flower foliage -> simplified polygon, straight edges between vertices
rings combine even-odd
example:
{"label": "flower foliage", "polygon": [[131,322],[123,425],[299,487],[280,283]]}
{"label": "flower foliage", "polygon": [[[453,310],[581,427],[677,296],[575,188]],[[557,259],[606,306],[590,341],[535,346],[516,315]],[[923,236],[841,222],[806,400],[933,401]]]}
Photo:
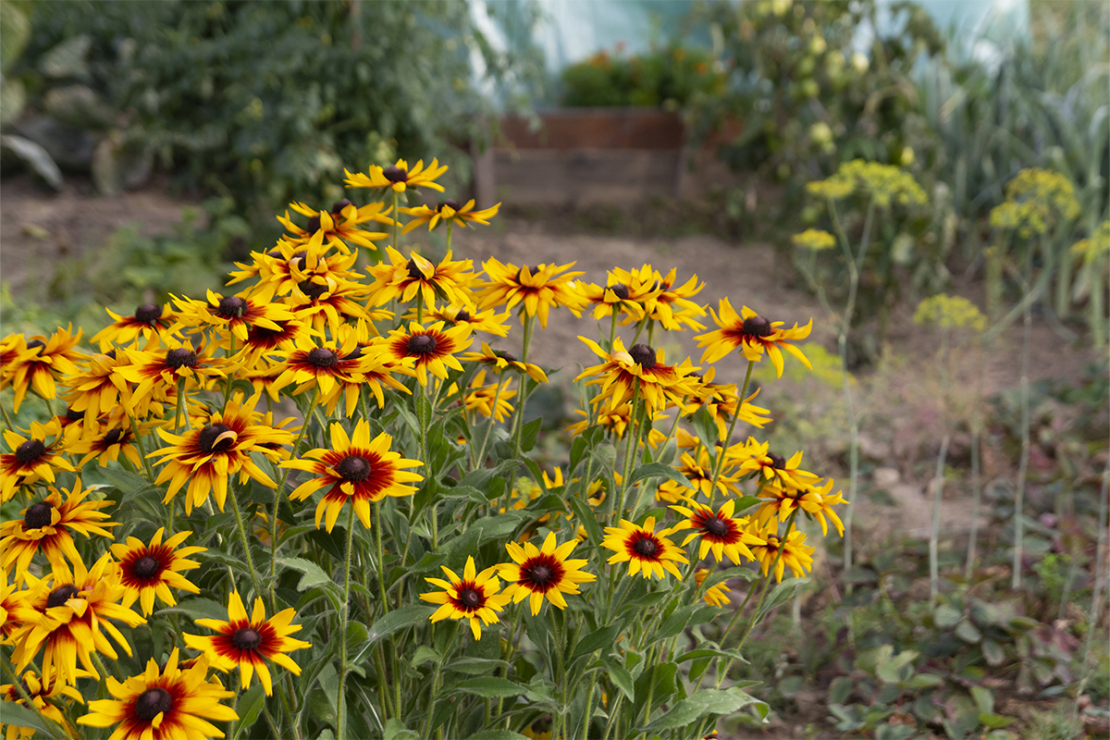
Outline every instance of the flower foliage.
{"label": "flower foliage", "polygon": [[[25,678],[3,695],[17,709],[9,722],[52,721],[77,738],[85,728],[110,728],[117,738],[223,737],[230,729],[256,737],[319,736],[325,727],[335,738],[520,733],[549,716],[557,736],[627,736],[646,724],[710,728],[713,717],[756,702],[738,687],[717,690],[729,701],[679,709],[701,682],[679,670],[683,630],[731,614],[742,578],[761,605],[773,582],[810,572],[816,550],[800,527],[802,517],[844,531],[835,508],[846,503],[831,479],[803,469],[801,450],[783,455],[753,437],[772,420],[748,386],[752,368],[766,356],[781,377],[786,353],[799,370],[811,362],[796,345],[812,330],[722,298],[713,312],[695,300],[705,284],[645,265],[613,268],[600,285],[577,280],[574,263],[524,265],[451,259],[452,230],[486,223],[498,209],[401,207],[413,190],[440,190],[445,168],[434,157],[348,175],[351,195],[382,198],[360,206],[344,199],[323,210],[298,202],[280,220],[287,231],[270,251],[252,253],[228,278],[236,292],[209,290],[202,301],[183,296],[108,316],[111,325],[81,349],[82,330],[0,339],[0,379],[12,408],[5,407],[0,651]],[[526,416],[529,398],[555,371],[529,360],[533,342],[556,308],[567,321],[591,307],[603,331],[584,340],[601,361],[580,375],[581,421],[569,428],[570,454],[552,468],[533,459],[543,421]],[[440,260],[419,255],[396,241],[413,224],[446,232],[447,252]],[[704,352],[699,365],[683,354],[666,358],[663,332],[704,332],[707,313],[719,328],[696,337]],[[699,633],[694,646],[732,659],[747,635],[726,617],[712,642]],[[626,704],[646,661],[665,666],[672,679]],[[714,667],[718,687],[728,678],[725,659]],[[51,418],[27,421],[43,405]],[[513,312],[521,327],[508,337]]]}

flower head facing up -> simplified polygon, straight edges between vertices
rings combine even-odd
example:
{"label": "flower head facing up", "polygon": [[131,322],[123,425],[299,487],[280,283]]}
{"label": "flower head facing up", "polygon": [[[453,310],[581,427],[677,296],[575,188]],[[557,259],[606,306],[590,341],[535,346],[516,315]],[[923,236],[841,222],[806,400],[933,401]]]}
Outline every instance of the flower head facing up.
{"label": "flower head facing up", "polygon": [[478,573],[472,555],[468,557],[462,578],[445,566],[440,566],[449,580],[434,578],[424,578],[427,582],[444,590],[419,595],[421,599],[441,606],[429,617],[433,623],[448,619],[468,619],[475,640],[481,640],[481,624],[491,625],[499,622],[498,614],[512,598],[511,594],[500,592],[500,580],[495,576],[499,566],[493,566]]}
{"label": "flower head facing up", "polygon": [[429,372],[441,380],[447,379],[449,368],[463,372],[462,365],[454,355],[468,348],[472,343],[467,328],[459,325],[445,330],[443,322],[437,322],[426,327],[411,321],[407,330],[403,328],[390,331],[390,336],[385,345],[389,357],[397,362],[403,362],[407,357],[413,361],[417,377],[422,386],[427,386]]}
{"label": "flower head facing up", "polygon": [[126,544],[118,543],[112,545],[110,549],[119,562],[121,582],[127,592],[123,604],[128,607],[139,599],[143,615],[148,617],[153,611],[156,597],[168,606],[174,606],[176,602],[170,587],[195,594],[200,593],[199,588],[186,579],[180,572],[197,568],[201,565],[187,558],[192,555],[206,551],[205,547],[177,547],[192,533],[188,531],[178,533],[162,542],[165,528],[159,528],[147,545],[135,537],[128,537]]}
{"label": "flower head facing up", "polygon": [[673,531],[667,528],[655,533],[655,517],[648,517],[642,526],[636,525],[629,521],[622,519],[619,527],[605,527],[606,539],[601,543],[602,547],[616,551],[614,555],[609,558],[608,563],[630,562],[629,576],[634,576],[641,572],[645,579],[653,577],[662,579],[667,571],[681,580],[681,574],[674,562],[688,563],[687,558],[677,546],[665,536]]}
{"label": "flower head facing up", "polygon": [[267,696],[272,695],[272,677],[264,661],[268,660],[299,676],[301,668],[284,653],[311,647],[310,643],[288,637],[302,629],[301,625],[291,624],[296,612],[291,608],[284,610],[267,620],[265,616],[265,608],[261,598],[256,598],[252,613],[249,619],[238,591],[229,597],[228,620],[198,619],[195,624],[209,629],[217,634],[211,636],[183,635],[187,646],[205,653],[214,668],[227,672],[239,666],[241,679],[241,688],[248,689],[253,673],[257,672]]}
{"label": "flower head facing up", "polygon": [[[61,448],[64,442],[61,436],[61,426],[55,419],[43,425],[36,421],[31,424],[30,437],[26,438],[11,430],[4,430],[3,437],[11,452],[0,455],[0,501],[5,502],[11,499],[19,488],[44,480],[51,484],[55,482],[55,471],[76,472],[75,468],[61,456]],[[47,437],[53,438],[48,444]]]}
{"label": "flower head facing up", "polygon": [[73,362],[79,357],[75,349],[84,332],[80,330],[73,336],[70,329],[60,328],[50,336],[33,336],[23,345],[15,345],[17,349],[3,366],[5,388],[9,383],[14,389],[13,410],[17,413],[28,390],[32,390],[43,399],[53,399],[56,395],[56,380],[63,376],[75,374],[77,369]]}
{"label": "flower head facing up", "polygon": [[347,178],[344,182],[348,188],[367,188],[392,191],[399,194],[404,192],[409,188],[428,188],[443,192],[444,188],[434,181],[448,169],[447,165],[440,166],[437,159],[433,159],[426,169],[422,159],[412,168],[405,160],[400,159],[393,165],[383,168],[372,164],[368,170],[368,174],[359,173],[353,174],[344,169]]}
{"label": "flower head facing up", "polygon": [[422,300],[427,309],[433,309],[438,297],[449,303],[473,306],[469,288],[474,279],[471,260],[452,261],[450,250],[438,265],[413,252],[408,259],[391,247],[386,247],[392,265],[384,263],[369,269],[376,281],[371,285],[372,302],[377,306],[381,306],[393,300],[409,303],[415,299]]}
{"label": "flower head facing up", "polygon": [[759,361],[765,352],[774,364],[778,378],[782,376],[783,364],[781,349],[788,351],[807,367],[812,369],[810,362],[791,342],[808,337],[812,328],[812,320],[804,327],[783,328],[784,322],[771,322],[746,306],[742,306],[742,314],[737,314],[726,297],[719,302],[719,315],[713,312],[713,317],[720,329],[698,336],[698,346],[706,348],[701,361],[714,363],[738,348],[748,361]]}
{"label": "flower head facing up", "polygon": [[331,449],[316,449],[306,452],[303,459],[284,462],[282,467],[306,471],[316,476],[302,483],[289,495],[292,500],[305,500],[317,490],[327,489],[316,508],[315,521],[317,529],[326,513],[326,530],[331,532],[344,505],[349,502],[365,527],[371,527],[370,503],[382,501],[386,496],[397,497],[413,495],[417,490],[408,484],[419,482],[424,477],[405,469],[424,465],[419,461],[402,458],[401,454],[390,450],[393,437],[383,432],[371,440],[369,422],[360,419],[355,428],[353,437],[349,437],[341,424],[335,422],[331,427]]}
{"label": "flower head facing up", "polygon": [[578,543],[574,539],[557,546],[555,532],[550,532],[539,549],[529,541],[522,546],[514,541],[505,544],[513,563],[500,566],[500,575],[506,582],[505,595],[511,595],[515,604],[527,598],[533,615],[538,614],[545,598],[558,608],[565,609],[566,603],[563,594],[580,594],[579,583],[595,582],[597,576],[580,570],[589,562],[583,559],[572,560],[568,557]]}
{"label": "flower head facing up", "polygon": [[186,669],[182,668],[178,649],[174,648],[164,668],[160,668],[156,660],[150,658],[144,672],[121,683],[111,676],[107,677],[107,688],[113,699],[89,701],[90,713],[77,719],[78,724],[100,728],[118,725],[111,737],[115,740],[174,740],[187,737],[199,740],[224,737],[223,732],[207,720],[223,723],[240,719],[235,710],[219,702],[234,697],[234,692],[227,691],[217,679],[207,679],[209,660],[203,656]]}
{"label": "flower head facing up", "polygon": [[715,512],[711,507],[691,501],[689,508],[678,506],[670,506],[673,510],[687,517],[672,528],[672,531],[693,530],[682,543],[683,548],[697,537],[701,538],[698,560],[704,559],[711,551],[719,563],[726,556],[739,566],[741,554],[750,561],[755,560],[755,556],[747,546],[766,544],[764,540],[747,532],[748,518],[732,518],[736,500],[731,499]]}
{"label": "flower head facing up", "polygon": [[223,296],[209,289],[206,301],[193,300],[186,297],[179,298],[174,295],[173,300],[179,311],[178,322],[181,327],[196,327],[201,330],[213,330],[222,335],[232,335],[239,347],[247,342],[252,328],[256,327],[273,332],[280,332],[284,329],[279,322],[290,321],[295,317],[285,305],[271,303],[245,294]]}

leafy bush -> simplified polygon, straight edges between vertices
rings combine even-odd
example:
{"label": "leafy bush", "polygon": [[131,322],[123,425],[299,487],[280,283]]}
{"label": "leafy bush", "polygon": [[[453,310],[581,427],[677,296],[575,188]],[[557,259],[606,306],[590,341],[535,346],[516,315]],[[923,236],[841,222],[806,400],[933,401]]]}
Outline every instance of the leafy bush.
{"label": "leafy bush", "polygon": [[561,103],[566,107],[640,106],[662,106],[672,110],[723,92],[726,76],[707,50],[673,44],[661,49],[654,49],[642,55],[624,56],[620,47],[613,53],[602,51],[586,60],[569,66],[562,71],[563,93]]}

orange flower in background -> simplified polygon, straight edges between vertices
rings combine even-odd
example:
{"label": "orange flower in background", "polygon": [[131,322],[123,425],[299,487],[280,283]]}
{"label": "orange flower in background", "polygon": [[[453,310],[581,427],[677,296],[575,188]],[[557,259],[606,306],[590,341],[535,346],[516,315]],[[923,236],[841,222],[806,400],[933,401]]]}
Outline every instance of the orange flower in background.
{"label": "orange flower in background", "polygon": [[71,335],[72,325],[65,329],[60,328],[49,337],[38,335],[33,336],[23,346],[15,345],[13,357],[4,365],[5,380],[15,388],[13,407],[17,414],[28,390],[32,389],[43,399],[53,399],[56,395],[56,380],[65,375],[70,375],[78,372],[74,362],[81,355],[73,350],[83,337],[83,331],[79,329],[76,335]]}
{"label": "orange flower in background", "polygon": [[399,159],[395,164],[384,168],[372,164],[368,169],[368,174],[359,173],[353,174],[345,169],[344,172],[347,177],[344,184],[349,188],[367,188],[389,190],[399,194],[406,192],[406,188],[428,188],[443,192],[444,188],[434,181],[448,169],[447,165],[440,166],[436,158],[426,169],[422,159],[411,169],[405,160]]}
{"label": "orange flower in background", "polygon": [[810,362],[800,350],[791,343],[809,336],[812,326],[812,318],[806,326],[783,329],[784,322],[772,322],[743,305],[741,314],[737,314],[726,297],[719,304],[720,313],[713,312],[713,317],[720,329],[697,337],[698,346],[706,348],[701,361],[714,363],[738,348],[748,361],[759,361],[765,353],[770,357],[779,378],[783,374],[783,360],[781,350],[785,350],[800,360],[807,368],[812,369]]}

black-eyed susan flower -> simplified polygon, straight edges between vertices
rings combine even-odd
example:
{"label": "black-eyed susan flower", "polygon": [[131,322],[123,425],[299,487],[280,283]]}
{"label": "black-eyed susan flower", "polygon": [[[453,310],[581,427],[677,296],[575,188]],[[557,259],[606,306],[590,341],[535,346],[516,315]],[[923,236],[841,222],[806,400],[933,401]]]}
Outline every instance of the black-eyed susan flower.
{"label": "black-eyed susan flower", "polygon": [[428,167],[424,167],[423,160],[418,161],[416,165],[410,168],[406,160],[400,159],[393,165],[384,168],[376,165],[369,166],[367,174],[359,173],[353,174],[345,169],[345,185],[349,188],[367,188],[389,190],[399,194],[406,192],[406,188],[428,188],[443,192],[444,188],[434,181],[448,169],[447,165],[439,166],[438,160],[434,158]]}
{"label": "black-eyed susan flower", "polygon": [[[612,409],[606,406],[599,406],[594,412],[595,418],[593,423],[602,427],[617,439],[622,439],[625,432],[631,421],[632,403],[626,403]],[[567,427],[566,431],[573,436],[583,433],[591,425],[589,415],[585,410],[575,409],[573,413],[587,418]],[[649,433],[649,444],[653,449],[666,440],[666,435],[653,427]],[[667,417],[659,412],[651,412],[652,422]]]}
{"label": "black-eyed susan flower", "polygon": [[[83,455],[77,466],[82,469],[90,460],[97,459],[100,467],[107,467],[109,463],[118,462],[121,453],[138,469],[142,467],[141,453],[136,444],[136,438],[133,430],[121,425],[129,423],[121,407],[117,407],[112,415],[104,424],[87,431],[85,435],[70,446],[68,451],[74,455]],[[145,435],[163,423],[159,421],[138,422],[139,433]]]}
{"label": "black-eyed susan flower", "polygon": [[[0,454],[0,503],[11,499],[20,487],[31,485],[41,480],[55,483],[55,471],[77,471],[61,454],[64,441],[60,424],[53,419],[45,424],[32,421],[29,439],[11,430],[5,430],[2,435],[11,453]],[[47,437],[53,438],[48,442]]]}
{"label": "black-eyed susan flower", "polygon": [[[297,318],[273,321],[278,328],[272,329],[259,325],[250,326],[246,340],[239,345],[235,360],[245,367],[252,368],[263,358],[267,359],[290,352],[294,349],[298,340],[314,336],[320,336],[318,332]],[[217,341],[222,345],[224,341]]]}
{"label": "black-eyed susan flower", "polygon": [[443,302],[474,306],[469,287],[474,280],[472,260],[452,261],[450,250],[439,264],[433,263],[414,251],[408,259],[391,247],[386,247],[387,252],[392,264],[383,263],[369,269],[376,281],[370,286],[373,305],[381,306],[395,299],[405,303],[418,299],[422,300],[425,308],[432,309],[438,297]]}
{"label": "black-eyed susan flower", "polygon": [[596,319],[612,316],[614,312],[626,314],[631,320],[640,321],[645,315],[644,305],[656,290],[656,282],[649,266],[645,266],[645,271],[637,270],[628,271],[617,268],[608,273],[606,286],[602,287],[594,284],[578,282],[576,287],[586,302],[595,306],[593,314]]}
{"label": "black-eyed susan flower", "polygon": [[239,346],[247,342],[251,328],[257,326],[272,332],[280,332],[282,327],[278,322],[295,318],[287,306],[253,298],[248,294],[223,296],[208,289],[206,302],[183,297],[171,296],[178,310],[178,325],[185,328],[194,327],[203,330],[214,330],[221,333],[233,335]]}
{"label": "black-eyed susan flower", "polygon": [[484,270],[490,279],[482,287],[478,294],[479,308],[505,306],[510,310],[519,305],[522,324],[526,317],[539,317],[541,328],[546,328],[549,312],[552,307],[565,306],[578,317],[585,300],[570,282],[583,272],[564,272],[574,266],[573,262],[565,265],[545,264],[521,267],[502,263],[495,258],[483,263]]}
{"label": "black-eyed susan flower", "polygon": [[522,546],[515,542],[506,543],[506,549],[514,563],[499,565],[499,574],[506,582],[505,595],[512,597],[514,603],[519,603],[527,598],[533,615],[537,615],[545,599],[560,609],[565,609],[566,603],[563,594],[580,594],[579,584],[596,581],[597,576],[580,570],[589,562],[584,559],[568,559],[578,542],[574,539],[557,546],[555,532],[550,532],[539,549],[529,541]]}
{"label": "black-eyed susan flower", "polygon": [[448,377],[448,368],[463,372],[463,367],[454,355],[466,349],[472,344],[468,329],[460,326],[444,329],[444,322],[437,322],[426,327],[411,321],[407,330],[403,328],[390,331],[390,336],[384,346],[392,359],[399,363],[410,357],[414,364],[414,369],[417,377],[422,386],[426,386],[428,371],[443,381]]}
{"label": "black-eyed susan flower", "polygon": [[[446,306],[433,308],[424,312],[424,321],[433,322],[441,321],[450,326],[465,326],[472,332],[482,332],[501,337],[507,336],[509,328],[507,322],[510,316],[509,312],[498,314],[494,308],[483,311],[472,310],[457,304],[449,304]],[[408,311],[402,318],[410,321],[415,320],[417,316],[415,309]]]}
{"label": "black-eyed susan flower", "polygon": [[[723,608],[728,607],[731,602],[728,594],[731,590],[723,581],[708,588],[703,595],[704,602],[712,606],[717,606]],[[694,574],[695,582],[699,587],[703,584],[705,579],[709,574],[709,569],[697,569]]]}
{"label": "black-eyed susan flower", "polygon": [[675,287],[676,270],[672,269],[665,277],[653,269],[654,280],[651,293],[645,301],[644,306],[646,318],[660,322],[664,329],[671,331],[679,331],[687,329],[699,331],[706,327],[695,319],[705,315],[706,311],[704,307],[690,299],[704,288],[704,282],[699,284],[697,275],[692,276],[688,281],[680,286]]}
{"label": "black-eyed susan flower", "polygon": [[730,469],[730,465],[726,462],[717,477],[716,488],[714,490],[714,468],[708,452],[703,445],[697,452],[697,457],[689,453],[682,453],[679,465],[675,467],[693,484],[694,488],[688,488],[670,479],[662,482],[657,492],[657,499],[671,503],[676,503],[691,496],[695,496],[699,493],[711,499],[716,492],[726,496],[739,494],[737,483],[739,476]]}
{"label": "black-eyed susan flower", "polygon": [[782,349],[792,354],[808,368],[812,369],[810,362],[800,350],[791,343],[808,337],[812,328],[812,320],[802,328],[796,324],[790,329],[782,328],[785,322],[771,322],[746,306],[742,307],[741,314],[737,314],[727,298],[720,300],[719,313],[713,311],[713,319],[721,329],[697,336],[698,346],[706,348],[701,361],[713,363],[737,349],[750,361],[759,361],[765,353],[770,357],[778,377],[782,377],[783,367]]}
{"label": "black-eyed susan flower", "polygon": [[537,365],[521,361],[510,353],[503,351],[496,351],[491,349],[488,343],[482,341],[481,352],[468,352],[460,355],[460,359],[470,362],[476,362],[488,366],[495,372],[499,374],[507,370],[513,370],[522,374],[526,374],[538,383],[549,382],[546,373]]}
{"label": "black-eyed susan flower", "polygon": [[62,383],[67,389],[62,395],[67,402],[69,410],[79,413],[86,432],[95,430],[101,417],[110,414],[113,410],[130,404],[132,395],[129,383],[116,372],[117,368],[131,363],[125,353],[118,350],[109,350],[108,354],[93,354],[84,356],[76,361],[77,371],[63,379]]}
{"label": "black-eyed susan flower", "polygon": [[156,597],[168,606],[174,606],[176,602],[170,587],[198,595],[199,588],[186,579],[180,572],[198,568],[200,564],[187,558],[193,555],[207,550],[203,547],[177,547],[193,533],[188,531],[177,533],[163,542],[164,528],[159,528],[147,545],[136,537],[128,537],[126,543],[116,543],[110,546],[112,553],[119,563],[120,581],[126,591],[122,606],[129,607],[138,599],[144,616],[149,616],[153,611]]}
{"label": "black-eyed susan flower", "polygon": [[718,441],[725,441],[733,417],[739,414],[737,420],[761,429],[772,420],[769,409],[757,406],[751,403],[762,389],[758,388],[741,403],[736,384],[714,384],[715,368],[710,367],[699,380],[695,387],[694,397],[685,399],[683,410],[684,415],[691,415],[701,408],[705,408],[718,427]]}
{"label": "black-eyed susan flower", "polygon": [[696,538],[701,537],[698,560],[704,559],[711,551],[719,563],[726,556],[739,566],[741,554],[750,561],[756,558],[748,546],[766,544],[764,540],[750,533],[747,529],[749,522],[748,518],[733,518],[736,500],[730,499],[716,511],[706,505],[690,501],[689,508],[681,506],[671,506],[670,508],[687,517],[670,529],[674,532],[689,529],[693,530],[682,543],[683,548]]}
{"label": "black-eyed susan flower", "polygon": [[[464,396],[463,402],[467,412],[476,411],[486,418],[492,417],[499,422],[503,422],[513,412],[513,407],[510,401],[517,395],[515,390],[510,390],[512,379],[485,385],[485,370],[480,370],[475,374]],[[457,386],[453,386],[453,390],[448,392],[448,397],[457,391]]]}
{"label": "black-eyed susan flower", "polygon": [[135,384],[127,408],[131,414],[145,402],[149,402],[157,391],[176,386],[179,380],[184,380],[186,391],[209,388],[216,379],[224,377],[230,368],[230,363],[225,359],[212,356],[209,348],[179,341],[172,336],[163,343],[154,337],[144,350],[124,349],[129,363],[115,367],[115,372],[124,379]]}
{"label": "black-eyed susan flower", "polygon": [[[0,695],[4,701],[22,705],[27,703],[20,688],[25,692],[38,712],[61,727],[72,737],[77,738],[77,731],[69,721],[59,700],[63,698],[80,703],[84,703],[84,699],[78,690],[72,686],[59,681],[45,682],[34,670],[27,670],[21,678],[21,687],[14,684],[0,685]],[[8,724],[6,728],[5,740],[30,740],[36,733],[35,729]]]}
{"label": "black-eyed susan flower", "polygon": [[745,442],[730,446],[726,453],[726,457],[737,464],[736,470],[739,475],[757,472],[762,479],[769,481],[776,478],[785,488],[794,489],[812,486],[819,478],[816,474],[799,468],[804,453],[798,451],[788,461],[778,454],[769,452],[769,442],[760,443],[750,437]]}
{"label": "black-eyed susan flower", "polygon": [[827,535],[828,529],[826,517],[832,520],[839,534],[843,537],[844,525],[832,506],[849,503],[843,498],[842,491],[832,494],[833,480],[829,479],[824,485],[810,484],[806,483],[796,488],[783,485],[776,481],[763,486],[759,493],[760,498],[770,499],[761,506],[756,515],[761,524],[770,520],[777,514],[779,521],[785,521],[795,509],[800,509],[819,521],[823,535]]}
{"label": "black-eyed susan flower", "polygon": [[49,495],[20,512],[23,518],[4,522],[0,527],[0,568],[7,572],[14,564],[16,573],[25,573],[35,553],[40,551],[59,575],[70,576],[69,562],[76,564],[82,561],[74,543],[73,537],[75,532],[87,538],[94,534],[112,539],[111,529],[119,524],[107,521],[110,515],[100,510],[115,504],[109,500],[85,500],[93,489],[83,489],[79,476],[72,489],[68,493],[51,487]]}
{"label": "black-eyed susan flower", "polygon": [[457,225],[461,228],[465,228],[468,222],[485,225],[489,225],[489,219],[498,214],[501,202],[487,209],[474,210],[475,200],[471,199],[461,206],[455,199],[448,199],[438,202],[435,208],[422,205],[412,208],[400,207],[399,211],[413,218],[406,224],[401,233],[405,234],[426,223],[431,232],[439,223]]}
{"label": "black-eyed susan flower", "polygon": [[224,738],[224,733],[209,721],[226,722],[238,720],[238,716],[232,708],[221,704],[222,700],[234,697],[234,692],[227,691],[217,679],[208,680],[208,659],[203,656],[187,668],[182,668],[178,649],[174,647],[164,668],[160,668],[156,660],[150,658],[144,672],[121,683],[109,675],[106,686],[113,699],[89,701],[90,713],[78,718],[77,724],[100,728],[118,725],[110,740],[166,740]]}
{"label": "black-eyed susan flower", "polygon": [[362,305],[370,290],[356,282],[329,276],[321,281],[318,277],[307,278],[297,283],[292,294],[283,299],[297,317],[310,325],[321,334],[327,329],[334,337],[343,324],[350,321],[373,321],[392,318],[393,314],[385,310],[370,311]]}
{"label": "black-eyed susan flower", "polygon": [[500,591],[500,582],[496,575],[499,566],[493,566],[478,573],[472,556],[468,556],[462,578],[445,566],[440,566],[448,579],[424,578],[427,582],[444,590],[419,595],[421,600],[441,605],[430,617],[433,623],[448,619],[468,619],[475,640],[481,640],[481,622],[490,625],[500,622],[497,613],[512,599],[512,595]]}
{"label": "black-eyed susan flower", "polygon": [[265,607],[260,597],[256,599],[249,619],[239,593],[234,590],[229,599],[228,620],[198,619],[196,624],[216,632],[213,636],[184,635],[186,646],[204,652],[214,668],[225,672],[239,667],[242,689],[250,687],[252,675],[256,671],[267,695],[272,695],[272,678],[265,661],[269,660],[299,676],[302,670],[286,653],[311,647],[310,643],[288,637],[302,629],[301,625],[291,624],[296,612],[291,608],[283,610],[267,621],[265,614]]}
{"label": "black-eyed susan flower", "polygon": [[345,198],[333,204],[330,210],[317,211],[302,203],[294,202],[289,206],[299,214],[309,217],[303,230],[290,219],[288,210],[276,219],[291,233],[285,237],[291,244],[306,245],[311,248],[335,247],[345,254],[350,252],[347,242],[373,250],[377,248],[373,242],[389,236],[386,232],[366,231],[357,227],[366,224],[378,223],[388,226],[393,226],[393,219],[387,215],[392,209],[379,202],[371,203],[360,208]]}
{"label": "black-eyed susan flower", "polygon": [[[310,281],[324,286],[337,285],[341,282],[356,282],[364,276],[351,270],[358,260],[358,254],[328,254],[323,247],[311,248],[303,244],[297,244],[281,238],[274,248],[264,253],[252,252],[253,261],[252,265],[239,265],[244,269],[231,272],[228,286],[257,276],[259,282],[250,293],[259,300],[271,300],[275,296],[287,296],[295,291],[299,283]],[[307,285],[305,290],[311,290]]]}
{"label": "black-eyed susan flower", "polygon": [[105,553],[88,571],[80,561],[75,563],[71,578],[57,571],[40,579],[28,572],[24,575],[28,589],[20,607],[14,611],[21,626],[11,635],[16,647],[13,657],[17,670],[23,670],[44,649],[41,665],[44,681],[60,681],[72,685],[79,676],[77,662],[96,679],[100,679],[90,655],[94,650],[117,661],[118,655],[107,638],[111,637],[128,656],[132,654],[130,645],[111,620],[119,621],[132,628],[145,623],[145,619],[130,609],[119,604],[124,595],[117,566],[112,562],[110,554]]}
{"label": "black-eyed susan flower", "polygon": [[331,449],[316,449],[306,452],[303,459],[283,462],[282,467],[306,471],[315,475],[298,486],[289,496],[294,500],[305,500],[316,491],[327,488],[316,509],[315,520],[317,528],[326,514],[326,530],[331,532],[344,505],[349,502],[365,527],[371,527],[370,503],[382,501],[386,496],[397,497],[413,495],[417,490],[408,484],[423,480],[423,476],[405,469],[422,466],[422,462],[403,458],[400,453],[390,450],[392,436],[383,432],[371,440],[369,422],[361,419],[356,425],[353,436],[349,438],[341,423],[333,423],[330,430]]}
{"label": "black-eyed susan flower", "polygon": [[141,338],[145,340],[157,335],[165,341],[171,335],[175,317],[170,304],[161,305],[155,304],[144,304],[137,307],[133,315],[125,316],[117,314],[109,309],[105,309],[114,321],[92,337],[90,341],[99,344],[102,352],[106,352],[114,345],[123,345],[130,344]]}
{"label": "black-eyed susan flower", "polygon": [[667,571],[681,580],[681,574],[674,562],[688,563],[686,556],[667,536],[673,530],[665,529],[655,532],[655,517],[648,517],[642,526],[621,518],[620,527],[605,527],[606,537],[601,546],[616,552],[608,559],[609,564],[629,562],[629,575],[634,577],[640,572],[645,579],[653,577],[662,579]]}
{"label": "black-eyed susan flower", "polygon": [[691,366],[688,359],[675,366],[666,366],[663,348],[657,350],[645,344],[636,344],[626,350],[620,336],[615,339],[613,353],[607,353],[593,340],[579,336],[604,362],[586,369],[575,378],[575,382],[583,378],[592,377],[586,385],[600,385],[600,393],[591,402],[599,405],[602,400],[608,399],[608,408],[612,410],[629,401],[636,395],[645,402],[651,411],[663,410],[668,404],[679,404],[684,396],[693,394],[695,379],[691,374],[700,368]]}
{"label": "black-eyed susan flower", "polygon": [[7,644],[9,636],[21,625],[15,618],[17,609],[21,606],[25,592],[20,591],[18,587],[22,581],[22,574],[14,580],[10,580],[7,569],[0,568],[0,644]]}
{"label": "black-eyed susan flower", "polygon": [[771,521],[764,527],[755,527],[752,532],[765,541],[765,545],[755,545],[751,549],[760,564],[763,575],[767,577],[772,566],[774,566],[776,580],[781,583],[785,568],[789,567],[795,577],[802,578],[812,567],[815,548],[805,544],[805,534],[793,527],[784,538],[777,534],[777,522]]}
{"label": "black-eyed susan flower", "polygon": [[254,411],[258,396],[244,400],[242,393],[235,392],[222,411],[214,411],[191,419],[193,428],[180,436],[158,429],[167,446],[149,453],[148,457],[161,457],[164,465],[154,483],[170,483],[163,503],[169,503],[183,486],[188,483],[185,505],[186,513],[191,513],[193,506],[202,506],[213,492],[220,511],[224,510],[229,478],[238,472],[240,485],[250,478],[273,489],[277,484],[252,461],[251,452],[258,452],[272,459],[280,457],[274,446],[293,444],[291,432],[259,423],[261,415]]}
{"label": "black-eyed susan flower", "polygon": [[17,414],[28,389],[32,390],[44,399],[50,400],[56,397],[56,381],[63,376],[77,373],[74,361],[80,356],[74,349],[84,333],[80,330],[73,336],[71,326],[66,329],[60,328],[49,337],[34,335],[23,345],[18,347],[18,352],[5,366],[7,381],[14,389],[13,409]]}
{"label": "black-eyed susan flower", "polygon": [[[347,334],[341,345],[334,341],[315,341],[310,337],[303,337],[295,342],[295,347],[278,367],[280,371],[273,384],[276,391],[296,383],[295,396],[315,388],[325,397],[330,396],[344,382],[356,382],[360,379],[356,376],[359,367],[368,363],[369,358],[363,358],[356,337]],[[340,358],[351,358],[358,350],[359,356],[342,363]]]}

